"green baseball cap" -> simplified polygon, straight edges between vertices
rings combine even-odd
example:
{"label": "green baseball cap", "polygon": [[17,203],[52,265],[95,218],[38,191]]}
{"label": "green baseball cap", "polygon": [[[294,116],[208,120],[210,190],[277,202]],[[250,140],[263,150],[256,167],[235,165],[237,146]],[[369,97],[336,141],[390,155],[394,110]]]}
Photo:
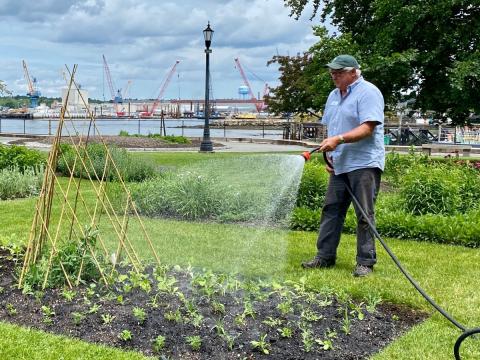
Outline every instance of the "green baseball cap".
{"label": "green baseball cap", "polygon": [[342,69],[348,67],[359,69],[360,67],[359,63],[357,61],[354,57],[350,55],[342,54],[343,55],[339,55],[333,59],[330,63],[326,64],[325,66],[331,69],[337,70]]}

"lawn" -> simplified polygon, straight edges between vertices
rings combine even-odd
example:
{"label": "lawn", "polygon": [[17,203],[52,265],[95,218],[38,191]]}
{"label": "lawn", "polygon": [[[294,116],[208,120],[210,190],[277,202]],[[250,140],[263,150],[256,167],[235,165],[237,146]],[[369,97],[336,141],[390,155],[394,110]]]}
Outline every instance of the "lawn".
{"label": "lawn", "polygon": [[[308,286],[314,289],[329,287],[338,292],[346,292],[360,300],[374,294],[391,303],[408,306],[430,312],[432,316],[384,349],[373,359],[452,359],[453,345],[460,332],[434,311],[406,280],[378,244],[378,264],[372,277],[361,279],[352,278],[351,273],[354,266],[355,238],[349,235],[343,235],[336,268],[326,270],[302,270],[299,265],[301,261],[312,257],[315,251],[316,234],[309,232],[295,232],[287,230],[211,223],[199,223],[160,219],[144,219],[161,260],[168,263],[213,269],[225,272],[230,271],[269,278],[296,279],[306,276]],[[460,322],[468,327],[478,327],[480,323],[480,301],[477,283],[480,276],[480,250],[451,246],[392,239],[386,239],[393,251],[428,293],[433,298]],[[17,359],[58,359],[60,355],[66,359],[136,359],[142,356],[59,337],[2,323],[0,329],[4,335],[0,341],[0,354],[2,358]],[[35,204],[33,199],[0,202],[0,238],[23,243],[27,239]],[[160,166],[186,165],[212,157],[228,158],[234,154],[161,153],[141,153],[136,156],[151,158]],[[467,340],[462,347],[465,359],[480,358],[480,348],[478,340]],[[138,224],[133,220],[128,230],[133,234],[138,234]],[[115,238],[106,234],[105,239],[109,248],[114,246]],[[85,196],[91,200],[92,192]],[[141,256],[149,257],[146,251]]]}

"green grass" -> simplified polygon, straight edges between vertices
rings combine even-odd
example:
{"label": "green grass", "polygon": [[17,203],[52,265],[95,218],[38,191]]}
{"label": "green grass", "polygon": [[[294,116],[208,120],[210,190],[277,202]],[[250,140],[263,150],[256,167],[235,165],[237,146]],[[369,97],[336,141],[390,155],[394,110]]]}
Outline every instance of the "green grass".
{"label": "green grass", "polygon": [[[302,270],[299,266],[301,261],[312,257],[315,253],[316,234],[275,229],[263,229],[228,224],[194,223],[156,219],[145,219],[146,226],[162,261],[169,263],[209,268],[221,271],[235,271],[243,274],[288,279],[298,279],[305,275],[309,288],[318,289],[327,286],[338,291],[346,291],[360,300],[372,293],[380,296],[386,301],[410,306],[433,314],[425,322],[416,326],[372,358],[376,360],[395,359],[451,359],[454,343],[460,332],[434,311],[406,280],[378,243],[378,263],[372,276],[364,279],[352,278],[351,273],[355,264],[355,236],[343,235],[336,267],[326,270]],[[480,276],[480,250],[444,245],[392,239],[387,240],[393,251],[432,298],[449,312],[460,322],[470,328],[480,326],[480,300],[477,283]],[[82,358],[106,359],[110,358],[131,359],[141,358],[136,354],[126,353],[73,340],[66,341],[59,337],[0,323],[0,330],[4,335],[0,340],[0,357],[9,359],[36,358],[54,359],[60,348],[65,359]],[[34,210],[34,199],[11,201],[0,201],[0,237],[23,242],[27,239]],[[142,153],[141,156],[156,158],[159,165],[176,166],[201,161],[221,154],[173,153]],[[467,340],[462,348],[465,359],[480,358],[480,340]],[[139,224],[132,220],[129,229],[133,240],[139,233]],[[104,238],[112,249],[115,242],[115,238],[106,231]],[[139,243],[139,251],[144,258],[150,256],[145,246]],[[92,191],[86,194],[91,201]]]}
{"label": "green grass", "polygon": [[0,331],[2,335],[0,342],[0,358],[12,360],[81,360],[112,359],[119,360],[154,359],[145,357],[138,353],[124,351],[110,347],[91,344],[64,336],[53,335],[31,329],[0,322]]}

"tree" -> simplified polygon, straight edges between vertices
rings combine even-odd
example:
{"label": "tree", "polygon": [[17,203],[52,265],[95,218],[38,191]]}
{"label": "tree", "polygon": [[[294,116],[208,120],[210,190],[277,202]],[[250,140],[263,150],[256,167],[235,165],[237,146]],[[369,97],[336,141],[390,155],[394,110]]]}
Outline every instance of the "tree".
{"label": "tree", "polygon": [[7,94],[11,94],[11,93],[7,88],[5,84],[1,79],[0,81],[0,95]]}
{"label": "tree", "polygon": [[[477,0],[313,0],[313,18],[321,8],[320,22],[325,23],[327,19],[336,26],[343,36],[349,35],[366,78],[376,84],[384,94],[387,104],[393,106],[400,100],[414,98],[419,109],[434,111],[438,117],[450,117],[458,124],[464,123],[471,112],[480,112],[480,52],[479,48],[480,36],[480,4]],[[305,0],[284,0],[285,5],[291,8],[291,15],[297,18],[301,15],[309,1]],[[316,55],[324,53],[320,48]]]}

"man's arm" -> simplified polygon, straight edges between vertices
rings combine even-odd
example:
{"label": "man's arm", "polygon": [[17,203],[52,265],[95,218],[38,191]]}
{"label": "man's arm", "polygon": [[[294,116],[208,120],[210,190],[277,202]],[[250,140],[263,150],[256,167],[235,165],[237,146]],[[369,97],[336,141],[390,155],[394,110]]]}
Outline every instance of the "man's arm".
{"label": "man's arm", "polygon": [[[366,121],[357,127],[345,133],[324,139],[320,145],[320,152],[333,151],[339,144],[343,143],[353,143],[363,139],[372,135],[376,126],[379,124],[377,121]],[[343,141],[341,140],[343,136]]]}

